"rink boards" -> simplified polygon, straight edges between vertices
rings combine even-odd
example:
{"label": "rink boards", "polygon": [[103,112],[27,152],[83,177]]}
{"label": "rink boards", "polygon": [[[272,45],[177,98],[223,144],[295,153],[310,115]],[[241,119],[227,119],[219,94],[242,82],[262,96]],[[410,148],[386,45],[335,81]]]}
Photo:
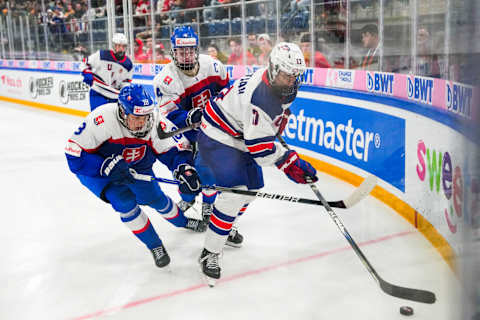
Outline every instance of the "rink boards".
{"label": "rink boards", "polygon": [[[456,257],[460,254],[463,233],[480,218],[471,214],[477,205],[480,191],[478,178],[471,175],[476,164],[474,157],[476,145],[472,140],[476,129],[474,125],[477,112],[473,107],[476,91],[471,87],[442,80],[387,73],[329,69],[309,69],[303,80],[304,84],[296,100],[291,107],[292,111],[283,138],[319,169],[355,185],[359,184],[367,174],[373,174],[380,179],[372,194],[404,217],[432,243],[451,267],[456,270]],[[0,60],[0,100],[12,102],[34,107],[81,116],[87,115],[89,108],[88,87],[82,81],[80,63],[64,62],[24,62]],[[148,85],[151,91],[151,81],[162,66],[136,65],[135,82]],[[227,66],[232,80],[252,71],[256,68]]]}

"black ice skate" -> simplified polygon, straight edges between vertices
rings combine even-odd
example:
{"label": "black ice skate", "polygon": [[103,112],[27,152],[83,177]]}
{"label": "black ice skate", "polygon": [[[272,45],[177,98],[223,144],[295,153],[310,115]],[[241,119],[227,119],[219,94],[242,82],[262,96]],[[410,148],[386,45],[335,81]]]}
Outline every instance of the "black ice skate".
{"label": "black ice skate", "polygon": [[204,222],[208,224],[209,223],[210,217],[213,212],[213,204],[205,203],[206,202],[202,203],[202,218]]}
{"label": "black ice skate", "polygon": [[210,287],[214,287],[216,282],[220,277],[220,273],[221,269],[219,265],[219,253],[213,253],[207,250],[208,249],[203,249],[201,255],[198,260],[203,274],[207,282]]}
{"label": "black ice skate", "polygon": [[156,265],[160,268],[166,267],[170,262],[170,258],[164,246],[162,244],[161,246],[151,249],[152,254]]}
{"label": "black ice skate", "polygon": [[227,239],[226,244],[226,245],[237,248],[242,247],[243,237],[238,231],[236,228],[232,228]]}
{"label": "black ice skate", "polygon": [[202,232],[206,231],[207,227],[207,225],[204,221],[200,220],[193,219],[191,218],[187,218],[187,223],[185,227],[186,228],[194,231],[195,232]]}

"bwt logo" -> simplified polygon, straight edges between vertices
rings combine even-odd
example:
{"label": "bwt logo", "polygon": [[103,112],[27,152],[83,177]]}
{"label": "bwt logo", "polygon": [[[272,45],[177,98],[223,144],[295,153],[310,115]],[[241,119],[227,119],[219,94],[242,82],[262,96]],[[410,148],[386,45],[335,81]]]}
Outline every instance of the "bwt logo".
{"label": "bwt logo", "polygon": [[374,72],[372,76],[372,72],[367,72],[367,90],[370,92],[393,95],[394,75],[390,73]]}
{"label": "bwt logo", "polygon": [[77,62],[74,62],[72,66],[73,71],[79,71],[80,69],[81,63]]}
{"label": "bwt logo", "polygon": [[14,66],[14,62],[16,61],[12,60],[9,60],[7,63],[9,67],[13,67]]}
{"label": "bwt logo", "polygon": [[159,73],[163,69],[163,65],[152,64],[150,65],[151,71],[151,73],[155,74],[155,75]]}
{"label": "bwt logo", "polygon": [[142,73],[143,69],[143,65],[141,64],[135,64],[134,67],[134,73]]}
{"label": "bwt logo", "polygon": [[446,104],[448,111],[461,115],[467,118],[471,118],[471,103],[473,91],[471,87],[466,86],[454,83],[446,82]]}
{"label": "bwt logo", "polygon": [[56,64],[56,68],[61,70],[65,69],[65,63],[63,62],[57,62]]}
{"label": "bwt logo", "polygon": [[427,104],[432,104],[432,100],[434,87],[434,83],[433,79],[422,77],[415,76],[412,80],[411,76],[407,78],[407,95],[409,99],[421,102]]}
{"label": "bwt logo", "polygon": [[42,67],[45,68],[45,69],[50,67],[51,62],[49,61],[45,61],[42,63]]}
{"label": "bwt logo", "polygon": [[314,69],[308,69],[300,76],[301,82],[301,83],[306,84],[313,84],[314,73]]}

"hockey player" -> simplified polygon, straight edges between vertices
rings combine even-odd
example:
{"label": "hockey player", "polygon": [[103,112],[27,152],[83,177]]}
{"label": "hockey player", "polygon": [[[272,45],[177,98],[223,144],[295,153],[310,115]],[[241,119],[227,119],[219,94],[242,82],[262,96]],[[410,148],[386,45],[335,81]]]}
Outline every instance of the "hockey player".
{"label": "hockey player", "polygon": [[82,72],[84,79],[83,81],[91,87],[90,92],[90,105],[91,111],[104,104],[113,102],[117,102],[119,92],[122,87],[131,83],[133,75],[133,63],[126,54],[127,45],[128,45],[127,39],[124,34],[116,33],[112,37],[113,50],[100,50],[88,57],[85,61],[86,67]]}
{"label": "hockey player", "polygon": [[[225,89],[206,105],[198,138],[198,146],[200,154],[213,173],[217,186],[241,188],[252,190],[260,189],[264,186],[261,166],[275,165],[296,183],[307,183],[317,181],[316,170],[307,162],[301,159],[295,151],[288,150],[274,139],[284,127],[284,117],[297,94],[300,78],[306,68],[303,54],[296,44],[281,42],[274,47],[270,55],[268,67],[259,70],[250,76],[246,76],[236,81],[230,89]],[[230,193],[220,193],[216,199],[206,236],[204,248],[199,259],[202,270],[210,285],[214,285],[215,280],[220,278],[219,256],[232,226],[240,209],[254,198]]]}
{"label": "hockey player", "polygon": [[[171,54],[173,61],[165,66],[161,72],[154,78],[153,83],[157,99],[161,112],[179,128],[185,127],[194,124],[200,124],[203,109],[208,100],[229,85],[229,78],[223,63],[209,56],[198,53],[198,37],[191,26],[181,26],[175,28],[171,37]],[[203,190],[202,214],[206,222],[209,218],[216,193],[210,190]],[[206,166],[202,164],[201,158],[196,156],[195,163],[203,184],[212,185],[211,174]],[[240,247],[243,240],[241,236],[235,228],[228,239],[227,244],[236,247]],[[192,205],[195,197],[189,196],[184,196],[181,205],[185,209]],[[184,133],[193,145],[196,141],[197,129]]]}
{"label": "hockey player", "polygon": [[188,141],[183,137],[177,144],[173,138],[160,140],[157,135],[157,131],[153,129],[161,122],[169,122],[158,115],[158,110],[154,110],[154,100],[141,85],[133,84],[125,87],[120,91],[118,103],[105,104],[89,114],[68,141],[65,151],[70,170],[76,174],[81,183],[102,200],[111,204],[114,210],[119,213],[120,219],[151,252],[158,267],[163,267],[169,264],[170,258],[162,242],[149,219],[138,205],[147,205],[155,209],[169,222],[176,226],[199,232],[205,231],[207,225],[201,220],[188,219],[169,196],[164,194],[156,182],[147,182],[134,179],[133,173],[153,175],[152,165],[158,159],[172,171],[175,178],[180,181],[180,191],[194,195],[200,193],[200,183],[196,170],[192,167],[193,157]]}

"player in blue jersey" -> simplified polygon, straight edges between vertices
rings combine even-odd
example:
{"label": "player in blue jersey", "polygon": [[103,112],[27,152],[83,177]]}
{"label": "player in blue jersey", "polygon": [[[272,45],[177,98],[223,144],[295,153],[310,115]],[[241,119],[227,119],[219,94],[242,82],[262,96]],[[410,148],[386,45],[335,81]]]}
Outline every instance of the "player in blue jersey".
{"label": "player in blue jersey", "polygon": [[[235,82],[232,87],[223,90],[205,106],[198,141],[199,152],[205,162],[212,171],[215,181],[218,186],[257,190],[264,186],[261,166],[276,166],[296,183],[317,182],[316,171],[308,162],[301,159],[295,151],[287,149],[274,139],[283,131],[289,108],[296,96],[301,76],[306,68],[304,57],[299,47],[295,44],[282,42],[276,45],[271,51],[268,67],[259,70],[252,75],[243,77]],[[214,285],[216,279],[220,278],[219,256],[240,210],[255,198],[231,193],[220,193],[217,197],[207,230],[204,248],[199,259],[202,270],[210,285]]]}
{"label": "player in blue jersey", "polygon": [[[174,123],[177,128],[181,128],[195,124],[200,124],[201,117],[205,106],[209,99],[229,85],[229,77],[223,64],[219,61],[209,56],[198,53],[199,38],[191,26],[180,26],[175,28],[171,37],[171,54],[173,61],[165,66],[159,74],[154,78],[153,82],[157,100],[161,111],[166,117]],[[207,223],[212,211],[216,193],[211,190],[203,190],[202,214]],[[211,185],[215,183],[209,169],[203,163],[201,157],[197,155],[195,159],[195,166],[201,178],[203,184]],[[243,239],[235,227],[226,241],[228,246],[240,247]],[[184,134],[194,146],[197,138],[198,130],[192,130]],[[194,196],[183,196],[181,204],[185,209],[193,204]],[[246,211],[244,207],[240,214]]]}
{"label": "player in blue jersey", "polygon": [[156,182],[139,181],[134,178],[135,173],[153,175],[152,166],[157,159],[168,167],[180,183],[179,187],[181,192],[194,195],[200,193],[200,182],[193,166],[193,155],[188,141],[184,138],[174,140],[174,138],[160,140],[155,129],[161,121],[163,126],[173,126],[169,121],[159,115],[152,98],[141,85],[134,84],[124,87],[120,92],[118,102],[103,105],[91,112],[69,139],[65,151],[70,170],[75,173],[81,183],[102,200],[110,204],[119,215],[121,220],[152,253],[157,267],[163,267],[169,264],[170,259],[165,247],[147,216],[139,205],[146,205],[152,207],[173,225],[201,232],[205,231],[206,225],[204,221],[187,218],[170,197],[164,194]]}
{"label": "player in blue jersey", "polygon": [[92,111],[101,105],[108,103],[117,102],[119,92],[122,87],[130,84],[133,76],[133,64],[131,60],[126,54],[127,44],[128,46],[127,38],[122,33],[115,33],[112,38],[113,50],[100,50],[89,56],[85,61],[86,67],[82,72],[84,79],[83,81],[91,87],[90,92],[90,107]]}

